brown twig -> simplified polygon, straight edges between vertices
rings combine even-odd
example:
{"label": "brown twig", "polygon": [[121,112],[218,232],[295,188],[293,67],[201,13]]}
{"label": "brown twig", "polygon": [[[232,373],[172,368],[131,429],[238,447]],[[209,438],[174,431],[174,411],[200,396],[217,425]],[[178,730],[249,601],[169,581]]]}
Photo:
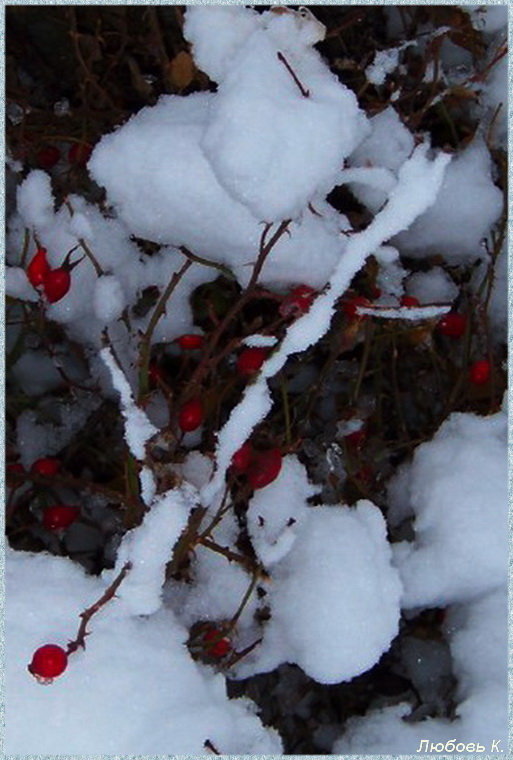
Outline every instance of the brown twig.
{"label": "brown twig", "polygon": [[267,235],[271,228],[272,224],[266,223],[260,239],[259,254],[254,266],[252,275],[245,290],[229,310],[213,332],[203,352],[203,358],[193,374],[184,392],[188,396],[193,395],[193,391],[199,386],[204,377],[212,368],[212,355],[219,341],[226,329],[252,296],[257,284],[260,273],[267,258],[278,241],[287,230],[292,220],[288,219],[281,222],[269,241],[266,242]]}
{"label": "brown twig", "polygon": [[99,599],[90,607],[83,611],[80,615],[81,620],[76,639],[69,642],[67,648],[66,653],[69,655],[76,651],[79,647],[85,649],[85,637],[90,634],[86,629],[89,621],[103,606],[115,596],[115,593],[127,574],[133,565],[128,561],[123,567],[118,575],[113,582]]}
{"label": "brown twig", "polygon": [[291,75],[294,81],[298,87],[301,93],[305,97],[309,97],[310,93],[308,89],[304,88],[302,84],[290,65],[283,54],[279,50],[277,54],[278,59],[283,63]]}
{"label": "brown twig", "polygon": [[231,667],[242,659],[254,649],[258,644],[262,642],[263,638],[262,636],[244,649],[240,651],[235,651],[230,658],[226,664],[226,669]]}
{"label": "brown twig", "polygon": [[245,556],[232,551],[227,547],[223,547],[221,546],[211,539],[207,538],[199,538],[197,543],[225,557],[230,562],[234,561],[257,575],[257,579],[260,577],[261,569]]}
{"label": "brown twig", "polygon": [[187,259],[179,270],[174,273],[167,286],[160,297],[154,310],[147,327],[142,337],[140,348],[139,392],[139,403],[148,389],[148,373],[151,345],[151,339],[158,322],[165,312],[167,302],[182,278],[193,263],[190,259]]}
{"label": "brown twig", "polygon": [[220,756],[221,754],[209,739],[204,740],[204,747],[209,750],[214,754]]}

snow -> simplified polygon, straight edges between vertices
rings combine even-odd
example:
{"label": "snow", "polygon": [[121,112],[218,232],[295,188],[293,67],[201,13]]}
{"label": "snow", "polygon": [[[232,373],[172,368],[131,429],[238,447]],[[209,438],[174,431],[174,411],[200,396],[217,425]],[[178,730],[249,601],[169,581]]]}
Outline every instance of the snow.
{"label": "snow", "polygon": [[187,40],[191,43],[194,59],[198,67],[216,81],[222,80],[228,71],[234,56],[243,46],[246,40],[259,27],[259,15],[254,11],[245,7],[229,5],[210,8],[207,14],[203,8],[192,6],[188,8],[185,18],[184,29],[184,34]]}
{"label": "snow", "polygon": [[394,545],[395,561],[399,569],[404,586],[402,605],[406,607],[444,606],[455,601],[465,601],[492,590],[503,583],[508,554],[507,521],[507,454],[506,445],[507,419],[504,411],[489,417],[479,417],[472,414],[454,413],[443,424],[431,441],[418,447],[411,463],[395,484],[393,480],[389,486],[392,509],[396,501],[399,516],[409,509],[414,515],[415,542],[403,542]]}
{"label": "snow", "polygon": [[133,566],[116,595],[125,601],[128,608],[133,615],[148,615],[157,611],[161,605],[162,587],[164,583],[166,566],[172,555],[173,547],[186,525],[191,509],[195,506],[197,493],[191,485],[184,484],[181,488],[169,491],[154,498],[150,511],[145,516],[141,525],[125,534],[118,550],[116,565],[113,571],[104,571],[105,577],[110,583],[128,561]]}
{"label": "snow", "polygon": [[5,738],[9,754],[115,755],[150,754],[164,755],[171,750],[179,754],[205,755],[204,743],[207,738],[225,754],[281,754],[281,742],[275,731],[263,727],[246,700],[228,700],[225,693],[224,678],[193,662],[184,645],[187,635],[170,610],[162,609],[148,617],[134,616],[123,598],[113,599],[91,619],[85,652],[80,650],[71,656],[66,672],[50,686],[42,687],[25,669],[35,649],[47,642],[63,646],[76,636],[80,613],[103,595],[106,587],[104,579],[88,576],[68,559],[8,550],[6,560],[6,580],[8,592],[6,623],[9,633],[6,649],[7,728]]}
{"label": "snow", "polygon": [[27,301],[37,302],[39,298],[37,291],[33,288],[28,279],[25,270],[19,267],[7,267],[5,274],[5,292],[7,296],[20,299]]}
{"label": "snow", "polygon": [[440,267],[436,266],[425,272],[415,272],[406,279],[405,287],[407,294],[418,299],[420,303],[438,303],[442,302],[451,303],[455,300],[459,293],[459,289],[449,275]]}
{"label": "snow", "polygon": [[[348,161],[350,167],[372,167],[376,169],[387,169],[395,175],[401,166],[411,154],[414,148],[414,142],[412,134],[402,123],[397,113],[393,107],[389,107],[370,119],[371,133],[358,146],[351,154]],[[352,189],[358,199],[375,212],[383,205],[387,196],[383,189],[367,187],[355,182]]]}
{"label": "snow", "polygon": [[446,167],[450,160],[448,155],[440,154],[432,161],[427,158],[428,144],[420,144],[399,171],[397,185],[391,193],[387,204],[364,231],[353,235],[347,243],[345,252],[330,279],[328,290],[317,297],[309,310],[289,327],[279,349],[264,362],[257,380],[245,390],[242,401],[234,409],[218,436],[216,451],[217,470],[212,479],[202,490],[202,500],[207,503],[221,488],[225,473],[233,455],[245,441],[254,427],[270,410],[271,402],[266,380],[278,372],[290,355],[306,349],[322,337],[329,327],[336,300],[348,288],[353,276],[365,262],[366,258],[400,230],[409,226],[415,218],[433,203],[440,188]]}
{"label": "snow", "polygon": [[410,714],[410,705],[404,704],[373,710],[361,718],[353,718],[348,721],[344,735],[335,742],[332,749],[333,754],[413,754],[418,752],[422,739],[435,743],[452,741],[470,743],[478,742],[489,751],[494,740],[498,742],[499,751],[507,752],[508,737],[507,730],[507,592],[504,586],[467,604],[460,604],[450,607],[446,627],[455,675],[458,679],[456,715],[457,719],[453,721],[429,718],[420,722],[406,722],[402,719]]}
{"label": "snow", "polygon": [[310,508],[299,528],[294,548],[273,569],[273,583],[269,593],[271,619],[265,627],[264,639],[252,662],[241,663],[239,676],[270,670],[283,662],[297,663],[306,673],[319,682],[328,684],[348,680],[371,667],[388,648],[398,629],[401,586],[396,570],[391,566],[391,551],[386,539],[385,522],[377,507],[367,501],[361,501],[352,509],[339,505]]}
{"label": "snow", "polygon": [[93,298],[93,307],[96,318],[101,322],[106,324],[120,317],[125,307],[125,298],[121,284],[115,276],[111,275],[105,275],[98,278],[94,289]]}
{"label": "snow", "polygon": [[255,492],[249,504],[247,516],[248,529],[255,552],[264,566],[269,567],[281,560],[291,551],[308,513],[307,499],[317,493],[319,489],[310,483],[305,469],[295,456],[284,456],[279,476],[271,484]]}
{"label": "snow", "polygon": [[[365,130],[365,117],[359,110],[354,94],[342,86],[334,75],[329,72],[316,52],[309,50],[296,33],[295,14],[275,15],[270,10],[266,28],[255,31],[246,41],[243,49],[233,58],[229,71],[219,84],[217,95],[210,109],[209,122],[201,141],[201,146],[220,184],[237,200],[246,206],[256,219],[272,222],[297,217],[307,205],[318,196],[325,196],[334,185],[337,169],[342,166],[344,159],[356,146]],[[279,57],[286,53],[298,79],[309,94],[306,98]],[[293,174],[296,180],[292,186],[287,178]],[[244,91],[246,97],[240,98],[239,91]],[[294,131],[290,131],[290,123],[294,123]]]}
{"label": "snow", "polygon": [[[456,412],[391,476],[383,510],[366,500],[353,505],[320,503],[326,490],[312,483],[304,463],[281,441],[284,462],[276,480],[233,506],[231,458],[273,409],[273,379],[290,357],[318,344],[330,327],[337,303],[368,259],[374,256],[381,297],[358,313],[399,320],[435,319],[449,311],[460,292],[450,266],[480,261],[467,288],[477,293],[490,261],[482,242],[503,210],[503,196],[495,182],[489,146],[505,146],[505,121],[498,120],[490,143],[484,140],[494,108],[505,96],[506,58],[475,89],[481,122],[473,142],[451,155],[431,146],[426,135],[412,134],[392,106],[367,119],[354,96],[330,70],[313,45],[324,38],[325,29],[309,9],[272,8],[261,13],[239,5],[186,7],[184,31],[197,64],[217,85],[209,92],[163,97],[99,141],[87,166],[92,178],[105,189],[108,213],[75,194],[57,207],[47,173],[30,170],[17,189],[17,210],[8,221],[6,293],[33,304],[38,297],[20,266],[26,228],[30,234],[24,267],[41,243],[55,268],[75,246],[72,286],[66,298],[46,307],[46,315],[83,349],[84,366],[56,346],[54,357],[29,344],[11,371],[29,401],[16,420],[16,446],[26,469],[39,457],[57,454],[82,428],[103,398],[119,400],[126,442],[138,465],[144,516],[107,554],[116,565],[98,577],[88,576],[68,559],[7,549],[7,751],[14,754],[206,754],[206,738],[223,754],[270,755],[284,751],[278,733],[262,725],[254,702],[226,698],[226,678],[243,679],[292,662],[321,685],[347,681],[375,666],[398,633],[401,610],[407,619],[425,608],[448,607],[441,640],[401,636],[403,664],[426,705],[440,706],[442,684],[451,672],[457,678],[455,720],[404,721],[413,707],[376,701],[367,714],[328,731],[334,753],[415,753],[422,739],[490,742],[506,734],[507,416]],[[176,486],[164,492],[145,450],[150,438],[169,427],[170,403],[156,390],[141,406],[135,402],[141,335],[147,334],[149,345],[170,344],[181,334],[196,332],[190,295],[227,266],[241,287],[247,286],[260,251],[265,221],[268,241],[284,219],[290,222],[263,265],[257,284],[281,296],[301,283],[319,291],[308,311],[290,323],[279,340],[258,323],[241,344],[271,348],[259,373],[248,382],[214,438],[198,430],[183,437],[178,460],[164,465]],[[34,649],[48,641],[64,645],[76,635],[80,612],[99,599],[127,561],[132,567],[111,601],[92,618],[86,650],[73,653],[67,671],[45,690],[25,670]],[[236,651],[263,640],[228,671],[193,660],[186,646],[191,626],[203,621],[228,622],[237,614],[231,635]],[[505,342],[507,331],[507,246],[501,242],[488,309],[492,345]],[[147,287],[157,287],[158,299],[188,259],[184,247],[208,263],[194,261],[178,282],[149,336],[151,314],[137,316],[132,309]],[[370,213],[361,232],[326,200],[331,189],[345,184]],[[473,23],[483,25],[491,57],[497,52],[508,21],[503,8],[472,9]],[[165,573],[192,514],[201,518],[197,539],[186,557],[185,580]],[[448,83],[470,59],[469,52],[443,41],[440,74]],[[367,70],[368,80],[379,87],[396,64],[402,45],[379,53]],[[363,402],[336,425],[339,437],[361,428],[369,413]],[[333,441],[326,449],[324,479],[331,470],[345,478],[344,451]],[[86,527],[68,532],[62,547],[96,545],[99,531]],[[64,382],[56,367],[94,392],[73,389],[73,403],[64,405],[59,394]],[[318,379],[308,364],[289,383],[298,392]],[[412,540],[390,543],[386,533],[407,521]],[[134,237],[159,243],[160,249],[147,256]],[[398,306],[404,292],[419,299],[421,308]],[[242,522],[253,551],[248,553],[239,546]],[[414,274],[408,268],[409,256],[424,260]],[[86,516],[99,505],[88,497],[82,506]],[[222,502],[227,511],[216,521]]]}
{"label": "snow", "polygon": [[[29,469],[33,462],[41,457],[52,456],[56,454],[72,440],[78,430],[84,426],[88,418],[99,406],[102,401],[94,394],[76,389],[75,403],[64,403],[58,399],[40,405],[41,414],[32,409],[26,409],[18,417],[16,425],[16,439],[17,447],[21,454],[21,461],[25,469]],[[27,369],[27,375],[30,368],[33,374],[36,366],[38,370],[39,389],[44,385],[45,392],[52,387],[49,383],[51,379],[46,378],[40,365],[32,363]]]}
{"label": "snow", "polygon": [[410,256],[419,257],[431,253],[439,253],[448,263],[460,263],[468,259],[477,259],[486,256],[480,242],[489,232],[492,225],[498,218],[502,210],[502,194],[492,181],[490,153],[484,143],[477,139],[452,160],[447,172],[440,192],[433,206],[411,225],[408,230],[398,235],[394,242],[399,248]]}
{"label": "snow", "polygon": [[151,424],[146,415],[134,402],[130,386],[123,372],[117,364],[109,348],[104,348],[100,353],[102,359],[109,370],[113,384],[120,395],[122,410],[125,421],[125,438],[132,453],[136,459],[143,460],[145,456],[145,444],[159,430]]}
{"label": "snow", "polygon": [[364,70],[368,81],[372,84],[377,86],[384,85],[387,75],[394,71],[398,64],[401,47],[397,48],[392,48],[387,50],[379,51],[375,54],[373,62]]}
{"label": "snow", "polygon": [[271,347],[277,344],[277,337],[270,335],[254,334],[246,337],[242,340],[242,344],[251,347]]}
{"label": "snow", "polygon": [[53,216],[53,199],[50,176],[40,170],[35,170],[30,173],[18,187],[17,196],[17,207],[18,211],[21,216],[26,227],[30,229],[40,227],[50,223]]}
{"label": "snow", "polygon": [[429,319],[442,316],[450,311],[450,306],[403,307],[395,308],[383,306],[370,307],[358,306],[355,313],[362,315],[369,315],[376,318],[395,319],[414,321]]}

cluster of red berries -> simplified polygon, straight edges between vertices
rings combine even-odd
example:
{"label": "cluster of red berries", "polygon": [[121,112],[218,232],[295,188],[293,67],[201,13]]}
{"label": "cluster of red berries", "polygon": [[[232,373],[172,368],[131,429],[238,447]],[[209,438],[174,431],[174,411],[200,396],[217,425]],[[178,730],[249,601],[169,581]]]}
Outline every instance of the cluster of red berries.
{"label": "cluster of red berries", "polygon": [[262,451],[256,451],[248,440],[241,448],[236,451],[232,458],[231,465],[232,471],[238,475],[245,475],[251,487],[256,490],[263,488],[275,480],[281,471],[282,463],[282,455],[279,448],[274,448]]}
{"label": "cluster of red berries", "polygon": [[[80,517],[80,511],[79,507],[75,506],[60,504],[45,507],[42,512],[42,522],[44,527],[48,530],[56,531],[66,529]],[[53,457],[46,457],[35,460],[30,469],[32,474],[47,477],[53,477],[60,471],[61,465],[59,460]],[[15,463],[8,466],[9,472],[20,473],[26,472],[20,463]]]}
{"label": "cluster of red berries", "polygon": [[217,659],[221,659],[227,656],[233,648],[230,640],[220,629],[213,625],[208,627],[202,637],[202,643],[206,654],[210,657]]}
{"label": "cluster of red berries", "polygon": [[[58,163],[61,158],[61,151],[55,146],[49,145],[40,149],[36,155],[36,162],[42,169],[49,170],[53,168]],[[92,146],[87,143],[73,143],[68,152],[67,158],[69,163],[78,166],[82,167],[86,165],[90,157],[92,150]]]}
{"label": "cluster of red berries", "polygon": [[292,317],[296,318],[307,312],[310,308],[317,294],[315,290],[309,286],[305,285],[299,285],[285,296],[279,307],[279,313],[282,317],[287,318]]}
{"label": "cluster of red berries", "polygon": [[38,247],[36,253],[31,260],[27,268],[27,277],[32,286],[37,290],[43,293],[46,299],[50,303],[55,303],[62,299],[69,291],[71,284],[71,270],[82,260],[80,259],[71,265],[70,260],[71,251],[66,257],[63,263],[58,268],[52,269],[49,264],[47,258],[47,250],[42,247]]}

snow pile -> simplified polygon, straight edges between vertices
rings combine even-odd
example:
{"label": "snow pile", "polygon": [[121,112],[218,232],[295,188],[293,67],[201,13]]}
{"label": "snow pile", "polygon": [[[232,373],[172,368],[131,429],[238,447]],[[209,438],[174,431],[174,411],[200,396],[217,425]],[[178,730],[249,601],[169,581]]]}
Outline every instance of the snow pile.
{"label": "snow pile", "polygon": [[300,527],[293,550],[273,567],[273,581],[269,596],[271,619],[265,627],[263,641],[252,662],[250,658],[241,664],[239,676],[244,677],[252,673],[270,670],[283,662],[297,663],[306,673],[319,682],[328,684],[348,680],[371,667],[388,648],[398,629],[401,586],[396,570],[391,566],[391,549],[387,542],[385,523],[378,509],[369,502],[360,501],[354,509],[338,506],[310,508]]}
{"label": "snow pile", "polygon": [[[334,185],[337,172],[365,132],[366,119],[359,109],[354,94],[342,86],[336,77],[328,71],[320,56],[310,45],[323,37],[316,34],[320,25],[315,19],[292,12],[278,13],[269,12],[261,16],[261,27],[247,38],[243,47],[232,59],[228,72],[219,82],[217,94],[211,105],[208,124],[200,144],[219,182],[233,198],[245,205],[256,219],[270,222],[298,216],[316,196],[324,197]],[[203,15],[204,25],[210,25],[210,15],[196,7],[191,15]],[[312,29],[314,34],[298,34],[298,28]],[[292,175],[296,179],[291,187],[289,179]],[[206,34],[204,29],[196,30],[196,34]],[[294,77],[287,67],[294,69]]]}
{"label": "snow pile", "polygon": [[417,298],[420,303],[450,303],[455,300],[459,293],[459,290],[449,275],[440,267],[434,267],[426,272],[417,272],[408,277],[405,286],[407,294]]}
{"label": "snow pile", "polygon": [[394,560],[399,570],[404,588],[401,605],[407,609],[451,605],[444,626],[453,661],[452,668],[458,682],[456,694],[456,720],[429,719],[418,723],[403,722],[412,709],[405,704],[372,711],[362,718],[350,719],[344,734],[333,746],[334,753],[386,753],[409,754],[417,751],[422,740],[438,743],[453,740],[469,743],[477,740],[488,748],[494,740],[502,742],[504,752],[507,741],[507,601],[506,574],[508,545],[507,534],[507,418],[504,411],[490,417],[481,418],[471,414],[453,414],[442,426],[432,441],[416,449],[412,464],[405,468],[390,482],[391,520],[398,522],[414,512],[415,542],[394,544]]}
{"label": "snow pile", "polygon": [[390,485],[390,496],[398,514],[409,509],[415,514],[414,528],[417,540],[411,544],[404,542],[395,547],[396,559],[404,585],[403,605],[407,607],[445,605],[454,601],[465,601],[503,584],[508,550],[507,525],[507,461],[506,446],[507,420],[504,412],[482,418],[475,415],[454,413],[441,427],[432,441],[424,444],[415,451],[413,462]]}
{"label": "snow pile", "polygon": [[436,745],[452,741],[465,743],[466,752],[472,752],[470,745],[477,742],[489,753],[494,745],[497,751],[507,753],[508,738],[507,663],[507,590],[502,588],[478,598],[471,603],[454,605],[449,612],[446,627],[453,663],[454,674],[458,678],[456,717],[453,721],[429,718],[420,722],[410,722],[406,720],[412,708],[406,703],[371,711],[362,718],[352,718],[347,722],[343,736],[335,742],[331,751],[335,754],[361,754],[413,755],[418,752],[423,740]]}
{"label": "snow pile", "polygon": [[282,468],[277,479],[266,487],[256,492],[250,501],[247,517],[248,527],[253,546],[263,565],[267,567],[281,560],[291,550],[308,514],[307,499],[319,491],[309,481],[304,466],[294,457],[288,456],[283,459]]}
{"label": "snow pile", "polygon": [[[295,454],[285,454],[278,478],[251,494],[245,474],[235,473],[231,458],[273,409],[274,379],[290,358],[315,346],[328,332],[340,300],[371,256],[377,263],[375,281],[383,294],[359,315],[406,321],[435,319],[449,310],[461,291],[441,265],[409,275],[401,255],[421,258],[437,254],[449,265],[483,259],[470,285],[477,290],[489,259],[481,243],[502,211],[502,194],[493,182],[491,154],[480,136],[454,157],[415,139],[392,106],[367,120],[352,92],[342,85],[313,47],[326,32],[308,9],[272,8],[264,12],[235,6],[187,7],[184,30],[198,66],[218,85],[215,92],[163,97],[98,142],[88,166],[92,178],[106,189],[109,213],[73,194],[56,210],[49,176],[31,171],[17,189],[18,212],[11,222],[7,294],[31,302],[38,298],[20,264],[24,227],[31,233],[24,267],[39,243],[47,248],[50,266],[60,266],[69,250],[82,261],[73,269],[71,290],[58,302],[45,305],[46,315],[81,346],[103,395],[118,396],[126,444],[137,465],[145,513],[140,524],[121,538],[114,569],[90,578],[68,560],[7,551],[7,751],[58,754],[206,754],[209,740],[222,754],[280,754],[282,741],[256,717],[252,702],[226,699],[226,677],[244,679],[292,662],[320,684],[336,684],[366,672],[378,662],[399,632],[401,606],[409,616],[424,608],[449,606],[445,629],[448,645],[425,643],[420,663],[418,645],[402,637],[404,662],[435,694],[450,663],[457,680],[457,721],[406,722],[411,705],[390,706],[349,722],[334,752],[415,752],[421,739],[483,741],[504,736],[505,716],[505,569],[507,560],[506,415],[453,414],[392,478],[383,512],[370,501],[312,506],[324,491],[310,482],[306,468]],[[196,332],[190,296],[198,286],[230,272],[243,288],[266,253],[258,284],[282,292],[299,283],[318,290],[307,312],[279,323],[280,337],[265,334],[264,320],[240,343],[271,348],[259,372],[248,381],[230,410],[223,394],[215,411],[221,429],[210,428],[211,418],[178,442],[169,424],[196,359],[171,343],[182,334]],[[127,563],[131,567],[113,599],[92,618],[86,650],[73,654],[68,668],[50,689],[42,689],[24,669],[35,648],[50,641],[63,645],[75,635],[80,612],[98,599]],[[32,408],[17,416],[17,441],[23,466],[57,452],[86,421],[96,404],[75,392],[81,413],[46,424]],[[12,372],[29,396],[61,388],[64,373],[83,382],[79,363],[56,352],[51,361],[39,345],[25,350]],[[227,624],[235,653],[251,650],[223,673],[194,661],[186,645],[193,625],[206,621]],[[177,384],[166,397],[157,389],[140,403],[138,374],[153,345],[175,362]],[[506,246],[497,258],[488,314],[499,339],[505,335]],[[326,200],[331,189],[346,184],[371,214],[359,231]],[[366,72],[377,87],[396,67],[401,46],[378,54]],[[384,514],[392,528],[410,521],[414,538],[390,546]],[[346,473],[343,448],[331,441],[324,464]],[[216,339],[229,369],[239,338],[235,332]],[[365,425],[357,408],[337,426],[344,436]],[[195,387],[214,408],[216,399],[205,381],[210,367]],[[481,108],[493,108],[493,79],[481,94]],[[418,298],[422,308],[399,306],[403,292]],[[487,17],[487,34],[498,34],[504,19]],[[136,236],[161,245],[148,256]],[[175,551],[187,527],[189,543],[182,554]],[[151,289],[155,299],[145,312],[140,307]],[[152,437],[170,448],[148,450]],[[446,45],[441,56],[447,68],[452,50]],[[436,655],[438,671],[428,666]]]}
{"label": "snow pile", "polygon": [[69,560],[42,554],[29,554],[7,550],[6,565],[7,602],[6,624],[9,633],[6,646],[6,751],[13,754],[78,755],[164,755],[170,751],[196,756],[207,753],[203,742],[208,739],[224,754],[279,754],[282,750],[280,739],[274,731],[263,727],[247,700],[227,700],[223,676],[193,662],[184,645],[189,632],[177,622],[170,609],[161,609],[149,617],[134,616],[128,604],[121,598],[111,600],[89,622],[85,651],[79,650],[71,656],[67,670],[49,687],[40,686],[25,670],[33,651],[43,644],[52,642],[65,647],[68,640],[75,638],[81,612],[101,597],[107,587],[102,579],[89,576]]}
{"label": "snow pile", "polygon": [[463,151],[455,157],[447,171],[442,187],[435,203],[406,231],[397,236],[395,242],[401,250],[412,256],[421,256],[437,253],[450,263],[460,263],[467,259],[477,259],[486,255],[480,243],[501,214],[503,202],[501,192],[493,183],[491,173],[491,160],[489,152],[483,141],[475,140]]}
{"label": "snow pile", "polygon": [[[398,115],[392,106],[370,119],[371,132],[350,155],[348,162],[351,167],[362,167],[385,168],[395,174],[412,153],[414,146],[414,141],[411,132],[402,124]],[[375,213],[386,201],[387,193],[379,189],[363,186],[356,181],[351,187],[357,198]]]}
{"label": "snow pile", "polygon": [[[502,194],[492,181],[490,153],[483,141],[478,138],[460,153],[455,156],[447,172],[436,202],[405,231],[398,235],[393,241],[400,251],[418,257],[436,253],[451,263],[459,263],[468,258],[479,258],[485,255],[480,243],[499,216],[502,209]],[[395,110],[391,106],[371,119],[371,133],[353,152],[349,158],[351,167],[370,167],[374,169],[387,169],[395,174],[413,150],[413,137],[410,131],[402,124]],[[387,194],[385,190],[355,182],[350,185],[357,198],[375,213],[386,202]]]}
{"label": "snow pile", "polygon": [[[350,225],[323,200],[334,185],[344,160],[365,134],[365,120],[353,94],[337,81],[311,46],[319,39],[319,23],[308,14],[266,12],[261,15],[243,8],[189,9],[185,30],[199,54],[199,64],[219,82],[218,93],[162,97],[155,107],[144,109],[116,132],[103,138],[89,162],[89,170],[96,181],[105,187],[120,216],[136,235],[165,244],[184,245],[198,255],[229,266],[242,284],[248,281],[248,266],[256,260],[262,229],[260,223],[293,218],[287,238],[279,241],[260,281],[287,284],[308,279],[316,288],[324,285],[344,250],[345,241],[339,232]],[[223,26],[229,18],[230,30],[212,45],[210,21]],[[304,96],[294,77],[302,81],[310,94]],[[146,189],[143,197],[138,190],[143,182]],[[317,214],[307,207],[313,202]]]}

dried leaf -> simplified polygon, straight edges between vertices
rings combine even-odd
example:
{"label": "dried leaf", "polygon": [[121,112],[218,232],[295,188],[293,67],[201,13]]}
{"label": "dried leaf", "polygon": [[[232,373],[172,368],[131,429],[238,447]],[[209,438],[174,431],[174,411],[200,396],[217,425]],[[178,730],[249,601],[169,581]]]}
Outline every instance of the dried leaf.
{"label": "dried leaf", "polygon": [[168,66],[167,77],[170,84],[177,89],[182,90],[192,83],[195,73],[195,67],[191,54],[185,51],[181,51],[169,62]]}

